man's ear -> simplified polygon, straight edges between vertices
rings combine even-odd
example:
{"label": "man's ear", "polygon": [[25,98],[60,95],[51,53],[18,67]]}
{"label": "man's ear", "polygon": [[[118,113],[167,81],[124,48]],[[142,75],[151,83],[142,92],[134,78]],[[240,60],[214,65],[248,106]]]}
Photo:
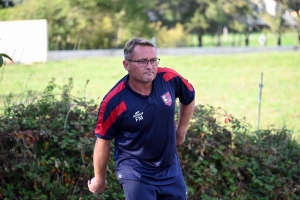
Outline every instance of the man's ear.
{"label": "man's ear", "polygon": [[124,68],[128,71],[130,67],[129,66],[129,62],[127,60],[123,60],[123,64]]}

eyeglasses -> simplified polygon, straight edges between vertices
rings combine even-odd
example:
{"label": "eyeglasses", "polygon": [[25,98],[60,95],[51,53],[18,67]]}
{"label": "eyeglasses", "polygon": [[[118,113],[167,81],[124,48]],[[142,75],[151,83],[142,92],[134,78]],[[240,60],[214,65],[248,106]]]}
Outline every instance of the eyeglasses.
{"label": "eyeglasses", "polygon": [[140,67],[146,67],[148,65],[149,61],[150,61],[151,65],[154,66],[158,66],[160,59],[158,58],[154,58],[150,60],[149,60],[145,59],[137,60],[128,60],[126,61],[133,62],[137,62]]}

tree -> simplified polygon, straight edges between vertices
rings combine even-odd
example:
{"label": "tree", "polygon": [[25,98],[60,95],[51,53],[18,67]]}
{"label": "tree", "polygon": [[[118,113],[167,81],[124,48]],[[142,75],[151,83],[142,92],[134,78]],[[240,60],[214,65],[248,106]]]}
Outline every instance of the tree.
{"label": "tree", "polygon": [[0,8],[5,8],[14,6],[15,3],[11,0],[0,0]]}
{"label": "tree", "polygon": [[190,33],[197,33],[198,45],[200,48],[202,45],[202,38],[207,29],[210,27],[210,23],[209,23],[207,18],[205,14],[206,10],[208,7],[208,2],[210,1],[202,0],[203,1],[198,0],[197,2],[198,4],[197,8],[194,13],[192,17],[190,18],[189,22],[186,23],[186,26]]}
{"label": "tree", "polygon": [[[250,14],[251,9],[250,8],[249,1],[241,0],[190,0],[185,2],[182,6],[179,2],[177,5],[181,7],[175,10],[181,11],[180,16],[180,23],[184,24],[189,32],[193,34],[197,34],[198,38],[198,46],[202,46],[202,36],[207,33],[209,33],[213,35],[217,34],[218,38],[217,46],[221,46],[221,35],[224,27],[227,27],[234,31],[240,32],[244,32],[248,27],[247,22],[247,18]],[[189,9],[182,9],[187,8]]]}
{"label": "tree", "polygon": [[[89,5],[85,0],[73,0],[71,4],[72,6],[76,6],[83,5],[79,7],[86,12],[101,13],[106,17],[107,17],[107,21],[111,21],[110,26],[112,29],[109,35],[109,41],[110,47],[117,48],[124,44],[129,38],[135,36],[146,37],[150,37],[155,34],[151,26],[151,21],[148,16],[148,12],[153,8],[154,4],[152,1],[143,0],[139,1],[129,0],[115,0],[111,1],[103,0],[93,0],[89,1]],[[98,27],[103,31],[109,27],[105,26],[103,27]],[[95,37],[99,37],[99,35],[95,35]]]}
{"label": "tree", "polygon": [[277,38],[277,42],[276,42],[278,46],[281,46],[281,36],[282,34],[285,30],[284,24],[285,22],[282,16],[285,11],[286,11],[287,7],[284,3],[279,1],[275,1],[274,7],[271,7],[268,12],[268,10],[266,7],[267,5],[265,4],[264,10],[261,14],[262,19],[268,24],[270,31],[274,33],[275,34]]}
{"label": "tree", "polygon": [[299,46],[300,44],[300,0],[283,0],[283,3],[287,5],[288,8],[292,10],[291,16],[295,17],[297,24],[298,41]]}
{"label": "tree", "polygon": [[[153,1],[150,1],[154,3],[151,11],[155,16],[156,20],[156,24],[160,26],[164,31],[162,32],[166,32],[167,30],[174,31],[175,28],[177,31],[183,26],[185,30],[186,30],[190,33],[202,35],[203,31],[207,28],[208,24],[205,24],[205,19],[203,18],[202,11],[203,13],[201,6],[209,0],[175,0],[171,1],[167,0],[157,0]],[[200,38],[199,46],[203,45]]]}
{"label": "tree", "polygon": [[[229,25],[229,27],[232,31],[240,33],[245,34],[245,46],[249,46],[249,37],[253,29],[251,22],[253,21],[254,15],[252,8],[252,2],[250,1],[238,0],[240,1],[231,1],[233,6],[232,11],[228,12],[230,16]],[[235,45],[235,41],[232,42],[233,46]]]}
{"label": "tree", "polygon": [[28,0],[12,8],[4,9],[0,10],[0,15],[3,20],[47,19],[48,23],[48,27],[49,49],[53,50],[58,49],[88,49],[111,48],[116,48],[125,43],[128,38],[133,36],[150,36],[154,34],[147,14],[147,8],[151,6],[151,2],[145,0],[137,2],[130,0],[116,0],[112,1],[100,0],[92,0],[88,1],[78,0],[55,0],[49,1],[45,0],[33,1]]}

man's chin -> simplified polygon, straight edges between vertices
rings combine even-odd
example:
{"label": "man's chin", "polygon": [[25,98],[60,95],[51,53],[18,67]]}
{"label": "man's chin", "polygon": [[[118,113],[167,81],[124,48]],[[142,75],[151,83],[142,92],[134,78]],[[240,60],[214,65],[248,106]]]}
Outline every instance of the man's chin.
{"label": "man's chin", "polygon": [[146,74],[144,77],[145,82],[152,82],[153,81],[155,77],[154,74],[149,75],[151,74]]}

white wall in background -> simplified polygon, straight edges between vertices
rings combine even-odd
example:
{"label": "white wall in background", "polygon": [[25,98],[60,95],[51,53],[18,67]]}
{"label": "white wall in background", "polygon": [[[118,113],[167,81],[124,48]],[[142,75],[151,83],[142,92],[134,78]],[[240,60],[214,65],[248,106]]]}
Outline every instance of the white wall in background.
{"label": "white wall in background", "polygon": [[0,21],[0,52],[8,54],[14,61],[14,63],[19,63],[28,64],[36,62],[47,62],[48,46],[47,21],[43,19],[41,20],[30,20],[8,21]]}

